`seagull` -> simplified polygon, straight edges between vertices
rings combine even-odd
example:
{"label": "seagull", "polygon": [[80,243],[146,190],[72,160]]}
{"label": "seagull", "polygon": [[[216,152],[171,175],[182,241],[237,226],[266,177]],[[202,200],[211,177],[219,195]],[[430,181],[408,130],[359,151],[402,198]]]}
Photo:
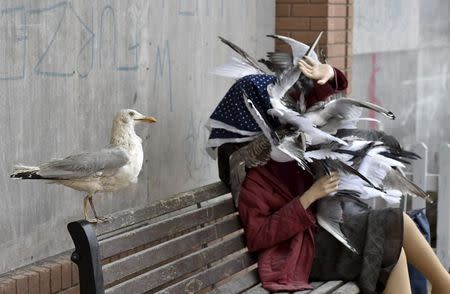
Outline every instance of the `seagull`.
{"label": "seagull", "polygon": [[[95,193],[100,192],[113,192],[126,187],[131,183],[136,183],[143,163],[143,153],[142,140],[135,132],[134,127],[137,122],[143,122],[152,123],[156,122],[156,118],[149,116],[145,116],[135,110],[129,109],[123,109],[118,112],[113,119],[113,123],[110,144],[101,150],[92,152],[87,152],[69,156],[62,159],[54,159],[36,166],[15,165],[11,178],[47,180],[51,183],[61,184],[70,188],[87,193],[83,201],[83,206],[84,218],[89,222],[94,223],[106,221],[107,218],[98,216],[92,198]],[[88,202],[94,215],[92,219],[88,219]]]}

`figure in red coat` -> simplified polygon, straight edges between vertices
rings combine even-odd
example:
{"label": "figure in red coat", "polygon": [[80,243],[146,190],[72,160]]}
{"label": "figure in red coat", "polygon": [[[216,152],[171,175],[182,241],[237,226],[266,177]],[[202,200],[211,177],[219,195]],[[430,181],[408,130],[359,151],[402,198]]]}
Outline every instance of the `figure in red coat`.
{"label": "figure in red coat", "polygon": [[[273,291],[294,291],[311,288],[309,280],[332,280],[336,279],[356,281],[362,293],[411,293],[408,276],[406,259],[424,273],[433,285],[433,293],[450,293],[450,277],[410,218],[397,209],[372,210],[350,198],[342,202],[344,223],[341,228],[358,250],[357,254],[348,249],[316,223],[316,204],[318,200],[336,192],[339,186],[339,174],[335,172],[315,180],[309,172],[299,167],[296,161],[278,162],[271,159],[259,166],[247,169],[245,179],[240,187],[238,206],[246,237],[248,250],[258,252],[258,272],[264,288]],[[260,74],[244,76],[234,84],[211,116],[209,124],[212,128],[209,145],[218,148],[219,158],[219,174],[225,183],[230,184],[228,159],[231,154],[256,138],[261,132],[257,124],[242,104],[242,93],[248,94],[258,109],[267,110],[271,107],[266,87],[277,80],[274,76]],[[304,96],[307,108],[347,88],[347,80],[339,70],[311,58],[304,58],[299,61],[299,67],[304,76],[312,80],[313,85]],[[274,127],[281,125],[278,120],[268,116],[267,122]],[[297,88],[288,93],[297,100],[301,96]],[[353,212],[346,215],[346,206]],[[355,213],[354,207],[360,209]]]}

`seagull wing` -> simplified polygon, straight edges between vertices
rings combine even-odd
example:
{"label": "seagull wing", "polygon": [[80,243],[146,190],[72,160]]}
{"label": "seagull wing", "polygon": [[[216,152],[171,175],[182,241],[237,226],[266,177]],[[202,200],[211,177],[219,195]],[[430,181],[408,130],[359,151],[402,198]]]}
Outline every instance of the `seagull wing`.
{"label": "seagull wing", "polygon": [[[298,67],[292,67],[286,71],[281,75],[280,76],[275,84],[271,84],[267,86],[267,90],[271,98],[271,103],[273,98],[274,99],[279,100],[283,98],[286,93],[297,81],[300,75],[300,71]],[[276,106],[272,104],[273,108],[274,107]]]}
{"label": "seagull wing", "polygon": [[356,100],[351,98],[342,98],[334,100],[336,103],[339,110],[339,107],[344,107],[346,103],[347,104],[353,105],[359,107],[366,108],[377,112],[382,114],[391,119],[395,119],[395,116],[393,112],[381,106],[369,102]]}
{"label": "seagull wing", "polygon": [[115,147],[105,148],[96,152],[88,152],[69,156],[63,159],[55,160],[40,165],[38,174],[42,177],[48,179],[62,180],[69,179],[76,179],[88,177],[93,177],[103,175],[111,175],[117,172],[118,169],[128,163],[129,157],[127,153],[121,148]]}
{"label": "seagull wing", "polygon": [[260,70],[256,68],[251,64],[244,59],[240,57],[233,57],[230,62],[219,66],[214,69],[211,73],[215,75],[236,79],[239,79],[245,76],[250,75],[257,74],[261,74]]}
{"label": "seagull wing", "polygon": [[263,59],[257,60],[260,62],[264,64],[272,71],[276,74],[278,75],[282,73],[291,67],[293,63],[293,59],[291,55],[287,53],[283,52],[268,52],[267,55],[268,60]]}
{"label": "seagull wing", "polygon": [[267,138],[263,134],[248,144],[242,147],[231,154],[230,159],[230,175],[231,191],[236,207],[238,206],[238,199],[240,191],[241,186],[246,176],[246,169],[255,167],[260,166],[266,164],[270,157],[271,147],[270,143]]}
{"label": "seagull wing", "polygon": [[[297,65],[299,60],[307,53],[310,46],[307,45],[294,39],[285,36],[277,35],[268,35],[268,37],[271,37],[282,41],[286,43],[290,46],[292,50],[293,60],[293,65]],[[313,59],[318,60],[317,54],[313,51],[309,53],[309,57]]]}
{"label": "seagull wing", "polygon": [[262,68],[258,62],[245,51],[238,46],[231,42],[219,36],[219,38],[223,43],[227,45],[240,55],[245,61],[256,69],[261,73],[266,73],[266,71]]}
{"label": "seagull wing", "polygon": [[433,202],[428,194],[422,189],[403,175],[403,174],[399,168],[393,167],[387,174],[383,181],[383,186],[387,189],[391,189],[400,190],[404,194],[422,198],[431,203]]}

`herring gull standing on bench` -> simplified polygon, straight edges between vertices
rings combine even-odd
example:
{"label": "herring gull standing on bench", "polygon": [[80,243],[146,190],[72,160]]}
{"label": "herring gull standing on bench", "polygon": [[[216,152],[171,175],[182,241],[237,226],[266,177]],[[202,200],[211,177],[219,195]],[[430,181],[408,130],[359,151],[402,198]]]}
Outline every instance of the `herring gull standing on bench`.
{"label": "herring gull standing on bench", "polygon": [[[105,221],[105,218],[98,217],[93,203],[92,196],[98,192],[112,192],[125,187],[132,183],[137,182],[137,178],[143,163],[143,156],[142,139],[135,133],[134,128],[136,122],[146,122],[151,123],[156,122],[155,118],[143,115],[134,110],[128,109],[123,109],[116,114],[113,121],[111,140],[109,145],[99,151],[83,153],[69,156],[62,159],[57,159],[48,161],[37,166],[31,166],[15,165],[11,178],[50,180],[53,183],[61,184],[79,191],[88,192],[83,201],[83,210],[85,219],[91,222]],[[87,207],[88,201],[92,209],[94,215],[94,219],[88,219],[88,214]]]}

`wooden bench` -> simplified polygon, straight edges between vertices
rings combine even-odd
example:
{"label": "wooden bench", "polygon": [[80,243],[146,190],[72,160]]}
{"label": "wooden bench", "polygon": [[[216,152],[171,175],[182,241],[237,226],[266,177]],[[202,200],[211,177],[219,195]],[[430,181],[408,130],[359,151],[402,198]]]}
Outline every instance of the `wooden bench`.
{"label": "wooden bench", "polygon": [[[68,229],[76,247],[70,259],[78,265],[80,284],[80,293],[86,294],[97,293],[197,293],[269,293],[262,288],[258,278],[255,256],[247,251],[239,218],[228,190],[222,183],[216,183],[179,194],[166,200],[162,200],[142,209],[122,211],[112,215],[110,221],[95,225],[82,221],[68,223]],[[313,283],[316,289],[295,293],[359,293],[358,288],[352,282],[331,281]]]}

